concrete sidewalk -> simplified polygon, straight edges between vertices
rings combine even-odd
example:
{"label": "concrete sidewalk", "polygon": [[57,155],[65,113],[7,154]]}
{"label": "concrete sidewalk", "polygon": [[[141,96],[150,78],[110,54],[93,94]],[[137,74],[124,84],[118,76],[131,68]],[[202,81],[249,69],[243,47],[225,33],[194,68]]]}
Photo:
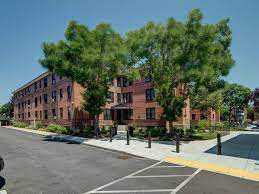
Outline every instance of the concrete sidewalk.
{"label": "concrete sidewalk", "polygon": [[[212,171],[255,180],[259,180],[259,141],[255,141],[251,144],[248,138],[245,146],[239,145],[243,141],[242,139],[239,143],[238,138],[243,135],[249,135],[249,138],[259,134],[258,132],[249,132],[245,131],[239,132],[233,132],[229,135],[222,137],[223,155],[219,156],[215,154],[216,139],[203,141],[181,142],[180,153],[175,153],[175,146],[173,142],[168,142],[168,144],[152,142],[152,148],[147,148],[147,142],[135,139],[130,139],[130,145],[126,145],[126,140],[122,138],[115,139],[111,142],[107,139],[90,139],[72,136],[60,135],[53,133],[38,131],[28,129],[12,128],[14,129],[42,135],[48,135],[52,138],[58,138],[66,141],[79,143],[80,144],[85,144],[97,147],[124,152],[143,157],[158,160],[166,160],[170,162],[181,164],[192,167],[201,168]],[[236,140],[236,142],[231,142],[232,140]],[[253,156],[251,160],[251,156]]]}

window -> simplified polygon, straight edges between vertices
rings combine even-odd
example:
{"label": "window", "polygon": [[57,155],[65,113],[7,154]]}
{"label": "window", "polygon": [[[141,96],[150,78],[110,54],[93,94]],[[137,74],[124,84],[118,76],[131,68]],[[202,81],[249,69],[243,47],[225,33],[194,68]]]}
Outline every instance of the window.
{"label": "window", "polygon": [[40,79],[39,84],[39,88],[43,87],[42,86],[42,83]]}
{"label": "window", "polygon": [[121,103],[122,101],[121,97],[122,97],[121,93],[117,93],[117,103]]}
{"label": "window", "polygon": [[29,99],[28,101],[27,105],[28,103],[28,108],[30,108],[31,101]]}
{"label": "window", "polygon": [[104,120],[111,120],[112,118],[111,114],[111,110],[109,109],[104,109],[103,116],[104,116]]}
{"label": "window", "polygon": [[42,97],[40,95],[39,100],[40,105],[42,102]]}
{"label": "window", "polygon": [[71,99],[72,95],[71,86],[67,86],[67,96],[69,100]]}
{"label": "window", "polygon": [[56,102],[57,96],[57,91],[55,90],[56,91],[52,91],[52,99],[55,103]]}
{"label": "window", "polygon": [[133,109],[129,109],[126,111],[126,115],[125,120],[131,120],[133,115]]}
{"label": "window", "polygon": [[52,115],[54,119],[56,116],[56,109],[52,109]]}
{"label": "window", "polygon": [[35,97],[35,103],[34,101],[35,105],[35,109],[38,105],[38,99],[39,98]]}
{"label": "window", "polygon": [[192,120],[195,120],[196,116],[195,114],[192,114]]}
{"label": "window", "polygon": [[108,92],[107,100],[110,102],[114,102],[114,93],[109,91]]}
{"label": "window", "polygon": [[38,111],[35,111],[35,117],[37,120],[38,116]]}
{"label": "window", "polygon": [[155,108],[147,108],[146,111],[146,119],[153,119],[151,120],[155,119]]}
{"label": "window", "polygon": [[71,108],[69,106],[67,110],[68,112],[68,118],[70,121],[71,117]]}
{"label": "window", "polygon": [[48,117],[48,110],[44,110],[44,119],[46,119],[47,121]]}
{"label": "window", "polygon": [[45,94],[43,95],[44,103],[48,103],[48,94]]}
{"label": "window", "polygon": [[117,85],[118,87],[122,87],[122,77],[118,77],[117,80]]}
{"label": "window", "polygon": [[43,79],[44,84],[44,88],[48,86],[48,77],[44,77],[44,81]]}
{"label": "window", "polygon": [[40,119],[42,119],[42,111],[40,111]]}
{"label": "window", "polygon": [[132,92],[127,92],[129,93],[124,93],[122,94],[123,102],[124,103],[132,103],[133,99],[133,95]]}
{"label": "window", "polygon": [[21,116],[19,113],[18,116],[19,120]]}
{"label": "window", "polygon": [[59,114],[61,119],[62,117],[63,119],[63,108],[60,108]]}
{"label": "window", "polygon": [[146,100],[149,101],[153,101],[155,98],[155,92],[154,88],[150,88],[152,89],[147,89],[146,92]]}
{"label": "window", "polygon": [[56,83],[56,78],[55,74],[52,74],[52,85],[55,85]]}
{"label": "window", "polygon": [[60,89],[59,91],[60,101],[63,97],[63,89]]}
{"label": "window", "polygon": [[31,116],[30,112],[28,112],[28,118],[32,117]]}
{"label": "window", "polygon": [[19,102],[18,104],[18,109],[22,108],[21,107],[21,104]]}
{"label": "window", "polygon": [[37,89],[37,82],[35,82],[34,85],[34,91],[38,90]]}

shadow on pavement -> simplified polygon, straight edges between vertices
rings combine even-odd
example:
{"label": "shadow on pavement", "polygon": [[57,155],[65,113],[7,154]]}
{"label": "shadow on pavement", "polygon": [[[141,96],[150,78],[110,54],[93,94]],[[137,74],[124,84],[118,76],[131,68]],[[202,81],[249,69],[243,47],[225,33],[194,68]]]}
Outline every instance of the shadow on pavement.
{"label": "shadow on pavement", "polygon": [[77,139],[77,141],[73,141],[72,139],[66,139],[60,136],[45,136],[43,139],[43,141],[50,142],[58,142],[70,144],[80,144],[83,142],[79,142]]}
{"label": "shadow on pavement", "polygon": [[6,184],[5,177],[4,179],[1,175],[0,177],[0,189],[2,189],[5,185]]}
{"label": "shadow on pavement", "polygon": [[[233,138],[222,143],[222,155],[235,157],[249,159],[255,160],[259,160],[259,135],[255,134],[241,134]],[[207,153],[216,154],[217,152],[217,146],[215,146],[204,152]]]}

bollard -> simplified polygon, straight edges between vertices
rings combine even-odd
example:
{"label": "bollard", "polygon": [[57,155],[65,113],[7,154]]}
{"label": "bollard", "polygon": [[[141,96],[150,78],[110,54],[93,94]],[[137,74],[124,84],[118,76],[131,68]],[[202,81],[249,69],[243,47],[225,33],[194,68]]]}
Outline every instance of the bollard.
{"label": "bollard", "polygon": [[151,131],[149,131],[148,134],[148,148],[151,148]]}
{"label": "bollard", "polygon": [[127,130],[127,145],[130,145],[130,139],[129,134],[129,130]]}
{"label": "bollard", "polygon": [[176,135],[176,153],[179,153],[180,151],[180,139],[178,133]]}
{"label": "bollard", "polygon": [[109,136],[110,134],[110,142],[112,142],[112,136],[113,136],[112,132],[112,128],[110,128],[109,134],[110,132]]}
{"label": "bollard", "polygon": [[2,157],[0,155],[0,171],[2,171],[4,167],[4,161]]}
{"label": "bollard", "polygon": [[222,154],[222,150],[220,149],[222,149],[221,140],[221,134],[219,133],[217,133],[217,155],[221,155]]}

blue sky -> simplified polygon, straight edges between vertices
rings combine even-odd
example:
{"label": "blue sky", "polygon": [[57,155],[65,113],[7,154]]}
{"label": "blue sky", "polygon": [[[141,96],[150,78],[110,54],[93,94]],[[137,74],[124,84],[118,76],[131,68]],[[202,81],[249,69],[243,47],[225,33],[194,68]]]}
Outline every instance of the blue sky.
{"label": "blue sky", "polygon": [[173,17],[180,20],[185,20],[186,16],[191,9],[196,8],[200,8],[204,14],[204,22],[209,23],[214,23],[223,18],[228,17],[231,19],[231,25],[233,32],[232,54],[237,64],[226,79],[231,82],[236,82],[252,88],[259,87],[259,57],[258,53],[259,49],[259,1],[255,0],[167,0],[43,0],[7,0],[1,1],[0,10],[0,104],[7,102],[11,96],[11,92],[25,83],[45,71],[38,63],[38,60],[41,56],[41,45],[43,41],[56,41],[63,38],[64,31],[69,21],[74,20],[92,27],[101,22],[108,22],[117,30],[122,33],[135,29],[143,25],[148,21],[164,22],[169,17]]}

